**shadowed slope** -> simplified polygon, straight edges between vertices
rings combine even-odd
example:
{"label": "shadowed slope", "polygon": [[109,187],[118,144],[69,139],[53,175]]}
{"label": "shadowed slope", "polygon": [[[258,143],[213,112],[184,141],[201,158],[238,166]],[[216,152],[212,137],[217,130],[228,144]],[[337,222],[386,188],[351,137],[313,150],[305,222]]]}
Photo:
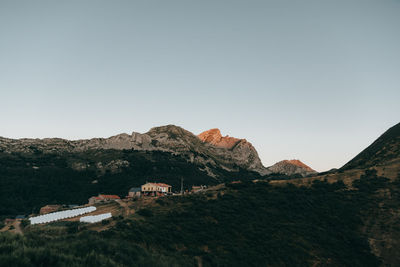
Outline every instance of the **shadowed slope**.
{"label": "shadowed slope", "polygon": [[384,165],[388,163],[393,160],[400,159],[400,123],[399,123],[392,127],[383,134],[375,141],[369,146],[350,161],[341,168],[345,170],[356,168],[365,168],[372,167],[378,165]]}

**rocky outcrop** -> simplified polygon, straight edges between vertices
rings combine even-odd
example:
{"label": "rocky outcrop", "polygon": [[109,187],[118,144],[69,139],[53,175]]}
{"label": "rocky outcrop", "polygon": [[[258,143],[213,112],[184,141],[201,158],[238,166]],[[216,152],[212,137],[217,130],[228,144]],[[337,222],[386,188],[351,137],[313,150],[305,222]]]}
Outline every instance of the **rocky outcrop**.
{"label": "rocky outcrop", "polygon": [[245,169],[254,171],[260,173],[261,175],[265,175],[271,173],[263,165],[260,159],[256,150],[252,145],[252,144],[245,139],[240,139],[227,136],[222,137],[221,133],[219,129],[212,129],[199,134],[198,137],[202,143],[206,145],[207,149],[212,152],[212,154],[217,156],[226,165],[233,164]]}
{"label": "rocky outcrop", "polygon": [[309,175],[316,174],[317,172],[299,160],[284,160],[277,163],[272,166],[268,167],[268,170],[272,172],[273,173],[279,173],[291,176],[292,175],[298,174],[304,177]]}
{"label": "rocky outcrop", "polygon": [[216,129],[211,129],[200,134],[198,136],[202,142],[205,142],[211,144],[215,146],[224,148],[231,149],[241,141],[241,139],[239,139],[227,136],[223,137],[219,129],[215,128]]}

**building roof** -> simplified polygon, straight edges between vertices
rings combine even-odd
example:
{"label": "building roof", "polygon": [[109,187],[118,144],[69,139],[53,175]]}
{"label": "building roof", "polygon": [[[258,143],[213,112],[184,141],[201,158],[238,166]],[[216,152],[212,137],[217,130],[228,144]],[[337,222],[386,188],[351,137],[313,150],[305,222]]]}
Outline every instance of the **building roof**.
{"label": "building roof", "polygon": [[140,192],[141,190],[141,188],[139,187],[134,187],[130,189],[129,192]]}
{"label": "building roof", "polygon": [[151,185],[156,186],[157,184],[152,182],[148,182],[143,185],[141,186],[145,186],[148,185],[146,186]]}
{"label": "building roof", "polygon": [[157,183],[156,185],[163,187],[171,187],[173,186],[163,183]]}
{"label": "building roof", "polygon": [[116,195],[101,195],[103,194],[99,195],[99,198],[110,199],[120,199],[120,197]]}
{"label": "building roof", "polygon": [[171,187],[173,186],[163,183],[159,183],[149,182],[143,185],[151,185],[163,187]]}

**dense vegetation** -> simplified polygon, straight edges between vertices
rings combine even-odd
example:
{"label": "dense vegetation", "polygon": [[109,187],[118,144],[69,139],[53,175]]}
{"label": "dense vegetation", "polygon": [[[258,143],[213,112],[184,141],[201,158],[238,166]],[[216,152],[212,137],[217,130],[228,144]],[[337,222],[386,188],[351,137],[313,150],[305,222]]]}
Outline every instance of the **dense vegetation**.
{"label": "dense vegetation", "polygon": [[[114,194],[126,196],[131,187],[139,186],[147,181],[153,181],[164,182],[172,185],[174,190],[179,191],[182,177],[186,188],[193,185],[208,184],[215,184],[239,177],[258,178],[258,174],[242,170],[234,174],[221,169],[212,169],[219,175],[217,179],[208,176],[206,172],[199,170],[198,166],[190,163],[185,158],[164,152],[146,152],[127,150],[123,151],[109,150],[95,150],[80,153],[66,154],[44,154],[39,151],[33,154],[24,154],[16,153],[12,154],[0,153],[0,218],[7,216],[14,216],[18,214],[28,214],[38,212],[39,208],[47,204],[87,204],[88,198],[99,193]],[[114,170],[97,168],[96,163],[100,162],[107,163],[114,159],[121,159],[129,162],[129,166]],[[71,167],[75,163],[85,164],[85,169],[75,170]]]}
{"label": "dense vegetation", "polygon": [[354,182],[352,190],[340,182],[329,184],[318,180],[310,187],[298,187],[291,185],[273,186],[265,182],[254,183],[250,182],[227,184],[227,188],[217,191],[180,197],[168,197],[157,200],[154,205],[138,212],[131,217],[117,219],[116,225],[105,231],[95,232],[75,223],[61,223],[39,227],[27,226],[24,236],[7,234],[0,235],[0,263],[6,266],[196,266],[200,263],[205,266],[309,266],[314,264],[336,266],[378,266],[381,260],[372,255],[366,237],[361,230],[364,221],[380,200],[377,192],[389,187],[397,196],[400,191],[400,183],[377,177],[375,172],[367,172],[361,179]]}

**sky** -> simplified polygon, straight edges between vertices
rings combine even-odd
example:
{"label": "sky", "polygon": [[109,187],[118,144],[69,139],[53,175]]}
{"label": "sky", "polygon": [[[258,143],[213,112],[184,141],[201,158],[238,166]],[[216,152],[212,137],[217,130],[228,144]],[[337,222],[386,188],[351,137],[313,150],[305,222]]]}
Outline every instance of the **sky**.
{"label": "sky", "polygon": [[72,139],[112,136],[124,132],[146,132],[152,127],[170,124],[178,125],[196,134],[212,128],[219,128],[223,135],[245,138],[255,146],[264,165],[269,166],[282,159],[299,159],[319,172],[340,167],[369,145],[386,130],[400,121],[400,0],[338,0],[268,1],[204,0],[200,1],[182,0],[110,1],[96,0],[46,1],[0,0],[0,136],[12,138],[28,137],[32,138],[57,137]]}

